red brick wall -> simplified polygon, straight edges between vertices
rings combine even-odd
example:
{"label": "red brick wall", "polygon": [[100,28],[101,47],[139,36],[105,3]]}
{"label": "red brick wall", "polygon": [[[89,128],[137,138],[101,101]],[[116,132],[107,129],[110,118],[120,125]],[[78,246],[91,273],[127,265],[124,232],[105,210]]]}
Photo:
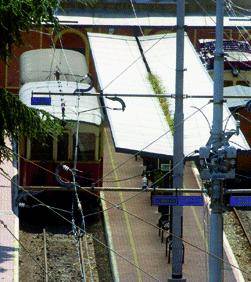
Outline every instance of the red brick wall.
{"label": "red brick wall", "polygon": [[[61,44],[58,35],[51,35],[52,28],[43,27],[43,30],[34,30],[23,34],[24,46],[13,47],[13,55],[7,64],[0,63],[0,87],[4,87],[17,94],[19,86],[19,57],[24,51],[41,48],[48,48],[54,45],[58,48],[64,47],[64,48],[84,50],[91,74],[94,74],[94,67],[91,58],[91,53],[87,38],[87,31],[105,33],[109,33],[109,27],[104,27],[82,28],[84,27],[69,28],[65,27],[62,31]],[[196,46],[199,38],[214,38],[215,33],[213,28],[195,28],[189,27],[187,32],[193,44]],[[154,28],[148,27],[144,29],[144,33],[147,35],[170,32],[174,30],[170,28]],[[129,35],[134,35],[134,28],[116,27],[113,32],[114,34]],[[242,39],[238,31],[230,29],[225,29],[225,38]],[[247,33],[246,37],[249,39],[250,36]]]}

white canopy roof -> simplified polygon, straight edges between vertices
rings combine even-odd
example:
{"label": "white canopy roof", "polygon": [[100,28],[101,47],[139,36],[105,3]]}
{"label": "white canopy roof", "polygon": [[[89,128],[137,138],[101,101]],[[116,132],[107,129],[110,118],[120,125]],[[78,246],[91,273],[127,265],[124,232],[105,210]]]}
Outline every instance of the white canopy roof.
{"label": "white canopy roof", "polygon": [[[80,96],[79,107],[78,110],[77,103],[78,96],[64,96],[63,93],[73,93],[77,89],[86,89],[88,85],[80,83],[63,81],[44,81],[40,82],[35,82],[27,83],[20,88],[19,97],[22,102],[28,106],[33,108],[45,110],[46,111],[55,117],[62,119],[61,99],[63,98],[65,103],[65,120],[70,121],[77,121],[77,111],[82,112],[79,118],[80,122],[90,123],[91,124],[100,125],[102,121],[102,114],[100,108],[100,106],[97,95],[93,97],[89,96]],[[49,97],[49,93],[62,93],[62,95],[57,95],[51,96],[51,105],[31,105],[32,92],[41,92],[46,94],[42,96],[33,96],[40,97]],[[84,113],[85,110],[89,111]]]}
{"label": "white canopy roof", "polygon": [[[230,109],[232,107],[245,106],[250,99],[251,101],[251,87],[244,86],[240,85],[236,85],[236,86],[225,87],[224,90],[224,95],[228,96],[232,96],[233,98],[233,99],[229,98],[227,100],[227,104]],[[248,98],[234,98],[237,96],[245,96]]]}
{"label": "white canopy roof", "polygon": [[[124,112],[107,110],[108,117],[110,124],[115,147],[119,151],[136,152],[144,149],[142,153],[149,154],[153,154],[171,156],[173,151],[172,136],[168,125],[157,98],[127,98],[123,97],[126,107]],[[104,89],[104,93],[112,93],[116,94],[120,93],[133,94],[154,94],[150,84],[147,79],[147,73],[143,61],[139,60],[120,76],[115,77],[128,67],[132,61],[141,57],[136,41],[132,37],[116,36],[89,33],[88,35],[97,72],[99,82],[101,89]],[[105,105],[111,107],[116,107],[118,103],[104,98]],[[150,146],[148,145],[165,133],[168,133]],[[109,84],[113,79],[113,83]]]}
{"label": "white canopy roof", "polygon": [[[176,34],[169,34],[162,39],[163,35],[143,37],[140,39],[144,52],[156,43],[155,47],[145,53],[146,59],[153,73],[159,76],[167,92],[171,93],[175,93],[175,75],[176,53]],[[210,136],[210,128],[212,127],[213,115],[213,102],[206,105],[209,101],[209,99],[197,98],[191,99],[184,99],[184,116],[185,120],[184,127],[184,154],[186,155],[206,144]],[[185,50],[184,57],[184,69],[186,70],[184,73],[184,94],[193,95],[213,95],[213,81],[202,64],[188,36],[185,36],[185,42],[184,46]],[[235,120],[232,116],[226,104],[223,105],[223,128],[225,128],[225,121],[228,120],[226,129],[235,129],[236,125]],[[245,138],[241,132],[239,136],[234,135],[230,140],[230,143],[238,148],[249,149],[249,146]],[[171,111],[174,112],[174,99],[169,99]],[[198,108],[200,111],[190,117]]]}
{"label": "white canopy roof", "polygon": [[23,53],[20,57],[20,81],[21,85],[28,82],[43,81],[52,80],[56,80],[55,73],[58,72],[61,80],[74,81],[80,81],[88,72],[88,68],[86,62],[85,56],[79,52],[71,50],[63,49],[40,49],[30,50]]}
{"label": "white canopy roof", "polygon": [[[146,68],[141,57],[136,41],[132,37],[88,33],[89,38],[100,86],[104,93],[113,93],[117,94],[121,93],[142,94],[153,93],[148,81]],[[158,155],[162,155],[173,156],[173,151],[172,146],[173,138],[170,133],[166,136],[161,138],[146,149],[144,147],[162,135],[168,130],[168,126],[157,98],[126,98],[125,101],[127,107],[124,113],[112,112],[107,113],[111,126],[116,149],[127,149],[133,151],[141,150]],[[141,44],[152,73],[157,75],[165,87],[166,93],[175,93],[176,34],[169,34],[163,37],[163,35],[145,36],[140,38]],[[197,99],[184,99],[184,113],[185,117],[184,130],[184,154],[187,155],[198,149],[202,146],[205,146],[210,136],[210,128],[212,124],[213,110],[212,103],[209,103],[209,99]],[[206,71],[187,36],[185,38],[185,65],[184,86],[184,94],[195,95],[213,95],[213,84],[211,79]],[[230,140],[239,148],[250,149],[242,133],[238,136],[233,136]],[[235,122],[234,118],[230,117],[227,126],[228,129],[235,129]],[[228,119],[230,112],[226,106],[224,106],[224,120]],[[169,99],[171,113],[174,113],[174,99]],[[110,102],[105,101],[106,105],[110,105]],[[199,112],[196,108],[200,108]]]}
{"label": "white canopy roof", "polygon": [[[97,10],[87,11],[83,10],[75,12],[71,11],[71,15],[57,15],[57,17],[64,25],[67,21],[67,25],[96,26],[98,25],[103,26],[139,26],[148,27],[146,26],[165,27],[176,26],[176,16],[170,15],[166,9],[163,9],[163,12],[157,11],[137,11],[137,17],[136,19],[132,11],[111,11],[103,9],[95,9]],[[206,16],[197,15],[193,16],[185,16],[185,25],[193,27],[214,27],[216,22],[216,16]],[[241,17],[230,17],[224,16],[224,27],[233,27],[240,26],[251,27],[251,22],[249,18]]]}

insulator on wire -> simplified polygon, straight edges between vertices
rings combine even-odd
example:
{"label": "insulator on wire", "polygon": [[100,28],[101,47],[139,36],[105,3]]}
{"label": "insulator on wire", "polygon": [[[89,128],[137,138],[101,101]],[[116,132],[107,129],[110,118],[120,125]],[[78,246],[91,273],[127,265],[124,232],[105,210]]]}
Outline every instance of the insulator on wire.
{"label": "insulator on wire", "polygon": [[148,180],[145,174],[142,179],[142,188],[143,190],[147,189],[148,185]]}
{"label": "insulator on wire", "polygon": [[61,98],[61,105],[62,117],[63,121],[65,117],[65,106],[66,106],[65,102],[63,98]]}
{"label": "insulator on wire", "polygon": [[67,171],[71,171],[70,170],[69,166],[65,165],[62,165],[63,170]]}

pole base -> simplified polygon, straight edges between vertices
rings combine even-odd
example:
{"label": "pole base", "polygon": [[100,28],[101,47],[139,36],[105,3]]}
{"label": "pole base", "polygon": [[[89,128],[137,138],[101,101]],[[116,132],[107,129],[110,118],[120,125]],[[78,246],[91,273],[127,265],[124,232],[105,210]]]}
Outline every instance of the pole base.
{"label": "pole base", "polygon": [[170,278],[169,277],[168,282],[186,282],[186,278]]}

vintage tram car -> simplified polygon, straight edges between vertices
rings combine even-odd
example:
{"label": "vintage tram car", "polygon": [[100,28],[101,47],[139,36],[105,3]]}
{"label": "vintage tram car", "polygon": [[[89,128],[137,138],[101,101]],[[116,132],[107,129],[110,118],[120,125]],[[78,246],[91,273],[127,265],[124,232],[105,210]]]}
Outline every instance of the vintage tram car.
{"label": "vintage tram car", "polygon": [[[59,164],[63,163],[73,168],[74,154],[74,149],[76,137],[76,122],[79,113],[79,123],[77,168],[81,173],[78,179],[78,183],[82,186],[90,186],[93,182],[97,186],[102,186],[103,159],[102,148],[102,140],[103,118],[100,103],[97,96],[78,96],[73,94],[78,89],[87,89],[89,86],[85,79],[88,70],[85,58],[81,53],[72,50],[54,49],[40,49],[24,52],[20,58],[20,80],[21,86],[19,94],[20,100],[28,106],[38,109],[43,109],[55,117],[63,120],[64,124],[64,131],[62,135],[57,138],[48,137],[47,140],[32,140],[25,138],[19,141],[19,173],[20,185],[27,187],[48,187],[59,186],[55,176],[55,171]],[[34,93],[39,93],[43,95],[36,96]],[[94,89],[88,92],[94,93]],[[72,92],[72,96],[68,94]]]}

